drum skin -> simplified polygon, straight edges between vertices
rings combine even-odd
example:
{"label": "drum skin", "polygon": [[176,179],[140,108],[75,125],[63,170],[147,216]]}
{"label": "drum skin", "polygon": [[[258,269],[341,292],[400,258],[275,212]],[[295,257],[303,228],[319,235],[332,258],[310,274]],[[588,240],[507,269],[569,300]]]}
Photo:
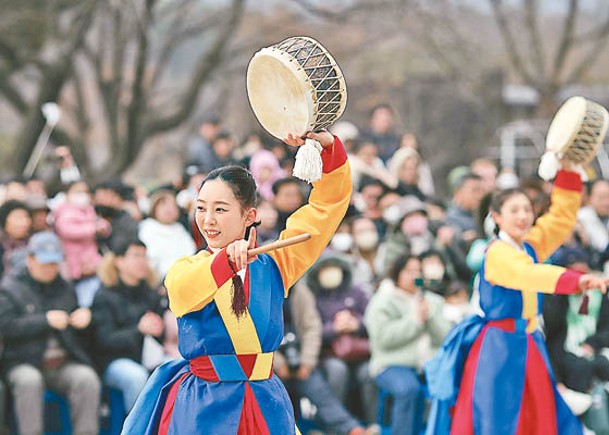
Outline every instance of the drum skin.
{"label": "drum skin", "polygon": [[247,91],[250,104],[260,124],[271,134],[280,139],[286,138],[289,133],[302,135],[309,131],[314,131],[328,127],[340,117],[345,109],[347,96],[345,81],[340,69],[332,57],[322,45],[310,37],[292,37],[257,52],[250,61],[247,72]]}
{"label": "drum skin", "polygon": [[569,98],[560,108],[556,114],[549,128],[546,140],[546,148],[550,151],[563,154],[569,160],[578,164],[586,164],[593,160],[599,147],[603,142],[609,123],[609,115],[606,109],[599,104],[578,96]]}

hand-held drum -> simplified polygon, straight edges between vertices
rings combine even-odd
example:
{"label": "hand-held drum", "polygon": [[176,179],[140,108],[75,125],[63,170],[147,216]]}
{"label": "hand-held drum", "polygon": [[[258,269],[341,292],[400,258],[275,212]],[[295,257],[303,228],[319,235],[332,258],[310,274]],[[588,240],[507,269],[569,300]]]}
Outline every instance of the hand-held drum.
{"label": "hand-held drum", "polygon": [[247,74],[247,91],[251,107],[262,126],[272,135],[280,139],[286,138],[288,133],[302,135],[310,131],[315,131],[326,128],[336,121],[342,114],[345,108],[347,97],[345,80],[341,71],[334,59],[322,45],[312,38],[299,36],[286,39],[270,47],[263,48],[255,54],[248,65]]}
{"label": "hand-held drum", "polygon": [[605,108],[599,104],[582,97],[578,96],[570,98],[559,108],[550,125],[546,139],[546,152],[543,156],[539,169],[539,175],[546,180],[554,177],[559,165],[558,160],[565,158],[579,165],[585,165],[593,160],[605,137],[609,123],[609,114]]}

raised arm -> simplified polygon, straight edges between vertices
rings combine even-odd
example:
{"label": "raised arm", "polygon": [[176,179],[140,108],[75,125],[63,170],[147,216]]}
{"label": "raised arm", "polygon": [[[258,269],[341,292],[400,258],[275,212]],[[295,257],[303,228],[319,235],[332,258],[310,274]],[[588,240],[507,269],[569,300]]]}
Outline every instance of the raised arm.
{"label": "raised arm", "polygon": [[271,252],[270,254],[277,264],[281,273],[286,292],[304,273],[317,259],[328,244],[344,216],[350,201],[352,190],[350,168],[345,150],[339,139],[335,137],[332,145],[324,148],[321,154],[323,165],[323,171],[321,179],[313,184],[313,188],[308,203],[291,215],[286,224],[286,228],[280,235],[280,239],[308,232],[312,237],[308,241]]}
{"label": "raised arm", "polygon": [[551,205],[549,211],[538,219],[525,238],[525,240],[533,247],[537,254],[539,262],[543,262],[562,244],[572,231],[576,223],[577,215],[581,202],[582,182],[579,173],[562,170],[558,172],[554,184]]}

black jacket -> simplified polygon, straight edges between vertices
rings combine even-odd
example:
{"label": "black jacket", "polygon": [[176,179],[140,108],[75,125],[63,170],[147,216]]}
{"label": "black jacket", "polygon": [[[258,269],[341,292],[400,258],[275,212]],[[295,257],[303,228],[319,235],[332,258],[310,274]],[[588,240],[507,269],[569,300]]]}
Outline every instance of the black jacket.
{"label": "black jacket", "polygon": [[92,306],[93,322],[94,347],[92,353],[96,367],[103,373],[112,360],[120,358],[128,358],[141,363],[144,337],[138,329],[138,324],[142,316],[149,311],[155,312],[162,317],[167,305],[164,299],[143,281],[139,286],[131,287],[119,282],[115,287],[102,287],[96,295]]}
{"label": "black jacket", "polygon": [[59,276],[52,283],[44,284],[36,281],[31,277],[27,268],[23,266],[13,270],[5,277],[0,285],[0,334],[3,338],[4,343],[3,362],[3,369],[7,370],[19,364],[30,364],[36,367],[41,367],[45,351],[51,334],[55,334],[61,344],[69,354],[69,359],[91,365],[91,361],[83,346],[86,330],[80,331],[69,327],[61,332],[50,327],[46,318],[46,312],[52,310],[62,310],[70,313],[78,307],[75,291],[71,285]]}

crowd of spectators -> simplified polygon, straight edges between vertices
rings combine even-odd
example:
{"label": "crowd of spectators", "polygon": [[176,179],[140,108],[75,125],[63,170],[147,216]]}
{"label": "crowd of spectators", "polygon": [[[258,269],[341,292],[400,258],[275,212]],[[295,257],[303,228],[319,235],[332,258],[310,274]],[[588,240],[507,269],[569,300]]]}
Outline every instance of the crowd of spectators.
{"label": "crowd of spectators", "polygon": [[[110,388],[121,392],[128,412],[153,369],[167,359],[179,357],[176,320],[168,310],[162,279],[173,261],[205,248],[203,239],[193,223],[193,202],[202,179],[209,170],[224,164],[243,164],[251,170],[259,189],[259,244],[275,240],[291,214],[305,203],[310,187],[291,176],[294,151],[278,142],[266,143],[254,134],[240,144],[223,126],[220,118],[206,118],[190,142],[182,179],[148,191],[116,179],[89,186],[70,156],[63,160],[58,184],[46,184],[36,179],[6,179],[0,187],[0,326],[1,348],[0,425],[12,414],[20,435],[43,433],[43,399],[46,388],[62,394],[70,404],[74,434],[98,434],[101,391]],[[396,129],[392,107],[380,105],[371,112],[368,125],[361,128],[343,121],[331,129],[346,145],[352,167],[354,195],[346,216],[322,257],[293,288],[284,306],[285,338],[275,359],[275,374],[285,382],[301,419],[313,415],[323,433],[374,433],[377,424],[392,425],[391,434],[418,434],[424,426],[425,384],[422,367],[435,353],[450,327],[477,310],[476,278],[486,244],[492,239],[494,226],[488,212],[489,198],[495,191],[520,185],[530,194],[537,215],[544,213],[549,203],[550,185],[529,174],[520,175],[485,158],[454,168],[447,176],[450,194],[440,198],[433,183],[438,177],[425,159],[424,139]],[[544,313],[549,353],[560,389],[582,415],[595,384],[609,380],[609,304],[598,293],[583,296],[554,296],[548,299]],[[606,271],[609,267],[609,181],[597,178],[590,183],[573,237],[551,257],[553,263],[582,270]],[[379,390],[392,397],[389,422],[377,420]],[[584,297],[588,310],[580,310]]]}

